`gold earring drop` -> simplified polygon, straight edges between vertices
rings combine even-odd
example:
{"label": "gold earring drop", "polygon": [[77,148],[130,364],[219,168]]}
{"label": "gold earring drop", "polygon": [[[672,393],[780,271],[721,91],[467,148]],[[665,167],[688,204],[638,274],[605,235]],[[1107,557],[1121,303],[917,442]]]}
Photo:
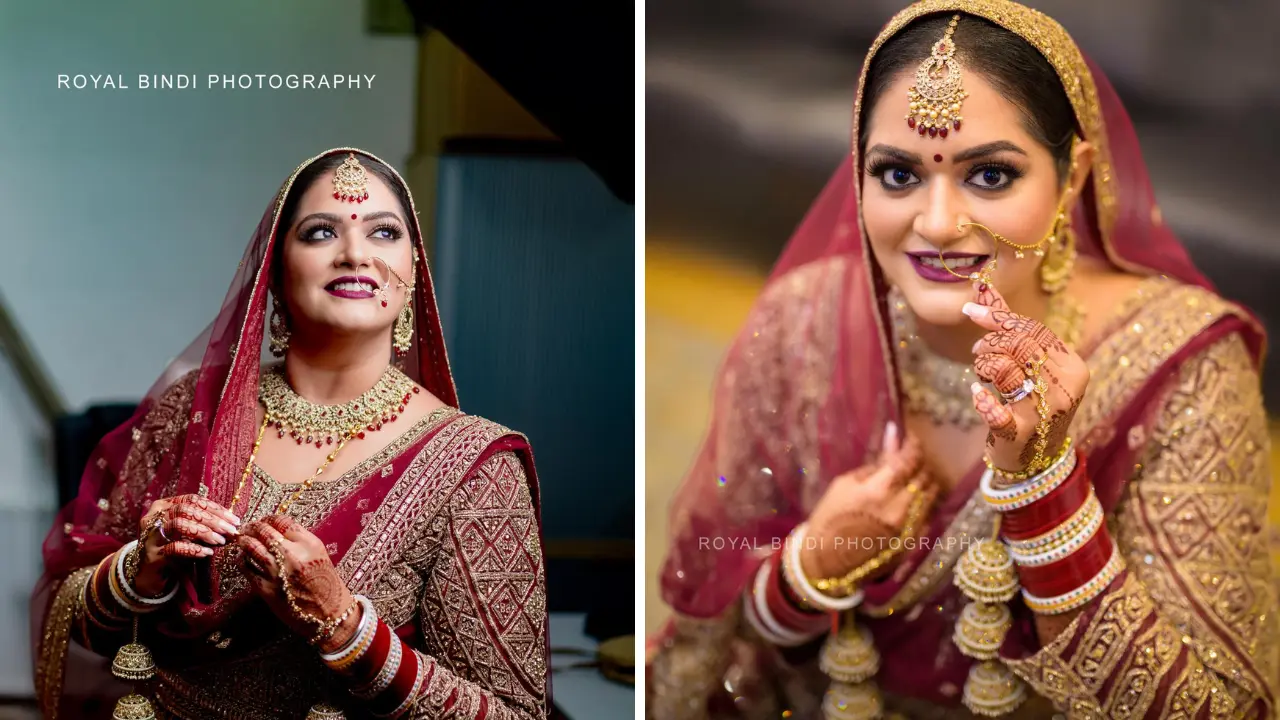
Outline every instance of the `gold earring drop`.
{"label": "gold earring drop", "polygon": [[393,330],[393,348],[397,357],[405,357],[411,348],[411,343],[413,332],[412,294],[407,299],[398,317]]}
{"label": "gold earring drop", "polygon": [[269,321],[269,336],[270,352],[276,357],[284,357],[288,349],[290,334],[284,315],[283,306],[278,296],[272,294],[273,311]]}

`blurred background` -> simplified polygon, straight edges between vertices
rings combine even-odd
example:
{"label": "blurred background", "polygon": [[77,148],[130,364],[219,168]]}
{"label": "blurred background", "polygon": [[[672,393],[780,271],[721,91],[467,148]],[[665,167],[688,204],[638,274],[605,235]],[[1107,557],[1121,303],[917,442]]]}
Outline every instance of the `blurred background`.
{"label": "blurred background", "polygon": [[[848,150],[853,96],[865,51],[888,19],[908,3],[897,0],[732,0],[649,0],[646,4],[646,524],[646,634],[657,630],[667,614],[654,580],[666,553],[667,507],[705,432],[712,380],[728,344],[792,230]],[[1206,3],[1193,0],[1034,0],[1025,3],[1055,17],[1105,70],[1132,114],[1164,218],[1178,233],[1196,261],[1226,297],[1245,303],[1261,316],[1273,335],[1280,326],[1280,300],[1273,281],[1280,269],[1272,171],[1280,162],[1280,142],[1273,119],[1280,110],[1280,49],[1268,37],[1280,18],[1280,5],[1271,0]],[[1271,411],[1280,414],[1280,362],[1272,355],[1265,370],[1265,386]]]}
{"label": "blurred background", "polygon": [[[168,362],[215,316],[251,233],[285,177],[304,159],[333,146],[366,148],[402,171],[413,187],[427,239],[444,327],[463,408],[527,433],[535,448],[541,482],[553,645],[581,653],[554,661],[556,700],[567,718],[632,717],[633,690],[589,667],[598,641],[634,632],[634,71],[633,19],[548,3],[532,11],[515,2],[428,3],[415,0],[299,0],[180,3],[140,0],[99,3],[0,3],[0,137],[5,138],[0,174],[0,213],[9,219],[1,242],[8,270],[0,279],[0,620],[0,717],[32,698],[27,600],[41,569],[40,547],[56,510],[73,495],[92,443],[125,418]],[[377,75],[370,90],[140,90],[139,73],[293,73]],[[130,90],[58,90],[57,74],[123,74]],[[591,34],[574,32],[569,14],[593,27]]]}

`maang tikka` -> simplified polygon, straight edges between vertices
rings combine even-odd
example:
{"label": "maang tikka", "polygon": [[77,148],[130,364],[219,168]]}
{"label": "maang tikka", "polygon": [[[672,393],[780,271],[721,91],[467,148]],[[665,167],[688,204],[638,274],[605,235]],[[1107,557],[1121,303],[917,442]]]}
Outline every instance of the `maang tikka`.
{"label": "maang tikka", "polygon": [[333,182],[334,190],[333,197],[342,201],[361,203],[369,198],[367,187],[368,176],[366,171],[354,154],[350,152],[348,156],[335,172]]}
{"label": "maang tikka", "polygon": [[960,131],[962,118],[960,114],[961,104],[967,96],[961,84],[961,66],[955,57],[956,47],[952,37],[961,16],[955,15],[951,20],[942,38],[933,45],[930,57],[923,61],[916,70],[915,85],[908,90],[909,102],[909,111],[905,118],[909,127],[915,129],[921,135],[946,138],[950,130]]}

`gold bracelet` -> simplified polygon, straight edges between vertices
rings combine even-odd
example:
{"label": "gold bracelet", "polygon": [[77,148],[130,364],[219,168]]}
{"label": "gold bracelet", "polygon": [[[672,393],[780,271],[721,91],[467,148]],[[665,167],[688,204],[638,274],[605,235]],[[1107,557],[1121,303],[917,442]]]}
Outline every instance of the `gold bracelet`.
{"label": "gold bracelet", "polygon": [[332,637],[346,620],[354,609],[358,606],[358,602],[353,598],[352,602],[343,613],[335,618],[325,621],[311,642],[311,644],[317,646]]}
{"label": "gold bracelet", "polygon": [[1036,465],[1031,465],[1025,470],[1018,472],[1006,470],[996,467],[988,455],[984,454],[983,459],[986,466],[997,477],[1001,480],[1010,483],[1022,482],[1036,475],[1045,468],[1051,467],[1062,460],[1073,444],[1069,437],[1055,456],[1046,463],[1042,460],[1040,468],[1032,470]]}
{"label": "gold bracelet", "polygon": [[873,558],[842,577],[817,579],[813,584],[817,589],[824,592],[837,591],[847,596],[856,591],[856,584],[881,568],[896,556],[904,547],[906,539],[915,535],[917,526],[923,516],[925,495],[916,489],[912,489],[915,494],[909,507],[904,525],[897,538],[900,542],[898,547],[894,548],[892,543]]}

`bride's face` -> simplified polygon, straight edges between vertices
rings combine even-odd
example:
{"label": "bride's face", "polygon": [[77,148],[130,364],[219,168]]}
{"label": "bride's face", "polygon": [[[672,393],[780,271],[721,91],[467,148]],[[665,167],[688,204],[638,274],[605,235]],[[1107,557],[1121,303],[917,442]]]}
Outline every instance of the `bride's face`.
{"label": "bride's face", "polygon": [[[958,222],[979,222],[1019,245],[1034,244],[1049,235],[1063,189],[1050,151],[1027,132],[1023,111],[1003,97],[986,79],[972,71],[964,73],[963,84],[968,95],[962,105],[963,128],[944,139],[922,136],[906,124],[908,90],[914,83],[914,71],[903,74],[881,94],[868,115],[863,173],[862,211],[873,254],[891,284],[900,288],[913,313],[926,322],[946,326],[968,322],[960,307],[975,297],[971,282],[959,280],[938,266],[940,250],[947,254],[946,265],[966,277],[992,257],[995,241],[978,227],[957,228]],[[1035,291],[1040,259],[1028,250],[1023,259],[1015,259],[1013,247],[1001,245],[993,281],[1016,308],[1018,296]]]}
{"label": "bride's face", "polygon": [[[394,323],[406,299],[407,289],[399,288],[397,282],[375,258],[380,258],[409,283],[413,282],[411,237],[401,204],[389,186],[371,172],[367,173],[369,198],[362,203],[344,202],[333,197],[333,171],[320,176],[303,194],[283,245],[283,289],[292,333],[314,333],[344,336],[372,335],[388,330]],[[382,307],[380,288],[387,287],[387,307]]]}

